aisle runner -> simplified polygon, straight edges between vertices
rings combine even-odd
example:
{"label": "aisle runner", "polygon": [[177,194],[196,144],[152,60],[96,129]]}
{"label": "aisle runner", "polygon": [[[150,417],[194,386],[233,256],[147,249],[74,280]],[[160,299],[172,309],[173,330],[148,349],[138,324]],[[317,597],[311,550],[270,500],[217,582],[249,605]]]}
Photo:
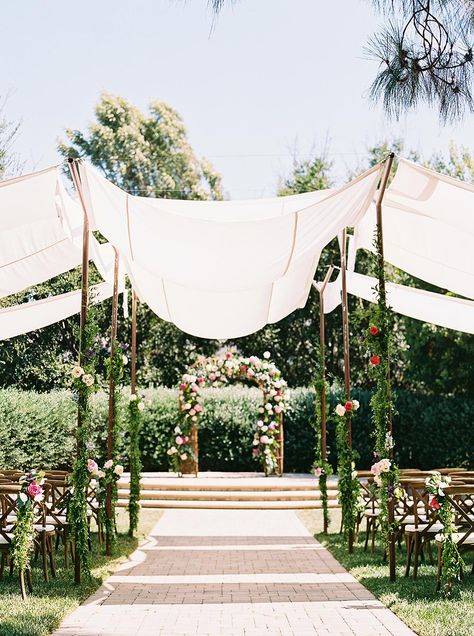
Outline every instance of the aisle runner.
{"label": "aisle runner", "polygon": [[311,536],[292,511],[214,510],[171,510],[165,512],[146,543],[108,579],[104,586],[68,618],[54,636],[304,636],[308,634],[326,636],[353,635],[367,636],[378,635],[414,636],[413,632],[359,583]]}

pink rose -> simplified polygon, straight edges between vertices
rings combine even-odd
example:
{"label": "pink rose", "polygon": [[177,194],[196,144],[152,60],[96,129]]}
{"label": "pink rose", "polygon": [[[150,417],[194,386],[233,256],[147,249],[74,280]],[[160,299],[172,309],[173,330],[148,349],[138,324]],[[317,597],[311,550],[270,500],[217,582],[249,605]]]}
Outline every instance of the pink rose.
{"label": "pink rose", "polygon": [[205,382],[205,381],[203,377],[199,377],[197,380],[198,383],[201,384]]}
{"label": "pink rose", "polygon": [[209,378],[211,382],[212,382],[216,380],[216,375],[215,373],[211,373],[210,375],[209,373]]}
{"label": "pink rose", "polygon": [[177,436],[175,439],[175,442],[178,446],[183,444],[184,442],[183,438],[181,436]]}
{"label": "pink rose", "polygon": [[253,456],[254,455],[258,455],[259,454],[259,450],[256,448],[255,447],[252,451]]}
{"label": "pink rose", "polygon": [[228,360],[232,358],[232,353],[230,352],[226,352],[225,356],[227,360]]}
{"label": "pink rose", "polygon": [[202,406],[200,404],[196,404],[194,408],[195,411],[199,413],[200,412],[202,411]]}
{"label": "pink rose", "polygon": [[259,361],[258,357],[254,356],[252,356],[249,358],[249,362],[252,364],[254,364],[258,362]]}
{"label": "pink rose", "polygon": [[268,444],[269,440],[269,437],[266,435],[262,435],[260,438],[260,443],[263,444]]}
{"label": "pink rose", "polygon": [[36,482],[32,482],[28,487],[27,491],[28,495],[32,498],[34,498],[37,496],[42,494],[43,490]]}
{"label": "pink rose", "polygon": [[283,409],[280,405],[276,404],[274,408],[274,412],[277,414],[281,413]]}
{"label": "pink rose", "polygon": [[275,425],[273,422],[268,425],[268,430],[273,430],[271,431],[275,430]]}
{"label": "pink rose", "polygon": [[96,473],[98,470],[98,464],[92,459],[88,459],[87,466],[87,470],[92,474]]}
{"label": "pink rose", "polygon": [[320,467],[316,467],[314,470],[314,472],[315,476],[320,477],[322,473],[322,468]]}
{"label": "pink rose", "polygon": [[190,417],[191,416],[194,416],[196,414],[196,410],[195,409],[191,409],[189,412]]}
{"label": "pink rose", "polygon": [[252,377],[256,374],[255,373],[252,369],[249,368],[247,371],[247,375],[248,377]]}

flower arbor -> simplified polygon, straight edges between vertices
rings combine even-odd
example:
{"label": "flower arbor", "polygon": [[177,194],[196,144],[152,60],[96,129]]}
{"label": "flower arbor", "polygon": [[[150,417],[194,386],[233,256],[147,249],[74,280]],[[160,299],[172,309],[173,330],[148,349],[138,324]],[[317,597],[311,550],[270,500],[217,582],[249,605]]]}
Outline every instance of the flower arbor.
{"label": "flower arbor", "polygon": [[281,373],[270,359],[270,352],[265,352],[262,359],[256,356],[244,357],[236,355],[229,351],[222,356],[201,360],[192,371],[183,375],[179,387],[179,406],[180,424],[174,428],[170,447],[167,452],[174,470],[179,473],[192,472],[197,476],[199,463],[198,442],[198,422],[203,413],[200,392],[204,387],[221,387],[234,382],[242,382],[257,386],[262,392],[262,404],[258,410],[258,419],[255,425],[252,453],[255,458],[261,461],[265,475],[276,474],[282,476],[284,452],[283,414],[285,410],[285,395],[286,383],[281,377]]}

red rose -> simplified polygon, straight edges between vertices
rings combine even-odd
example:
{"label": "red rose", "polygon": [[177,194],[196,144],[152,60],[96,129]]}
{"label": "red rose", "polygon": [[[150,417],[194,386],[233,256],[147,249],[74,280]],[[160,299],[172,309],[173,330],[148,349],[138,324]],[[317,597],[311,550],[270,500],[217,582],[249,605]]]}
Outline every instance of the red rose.
{"label": "red rose", "polygon": [[436,497],[437,496],[431,495],[429,497],[429,506],[434,509],[437,510],[439,510],[441,506],[440,505]]}
{"label": "red rose", "polygon": [[225,356],[227,360],[228,359],[231,359],[232,357],[232,353],[230,352],[226,352]]}
{"label": "red rose", "polygon": [[370,363],[375,366],[380,364],[380,356],[376,355],[374,355],[370,357]]}
{"label": "red rose", "polygon": [[376,336],[379,334],[379,330],[375,325],[371,325],[373,326],[370,326],[369,331],[372,336]]}
{"label": "red rose", "polygon": [[245,372],[247,368],[245,365],[241,365],[240,367],[240,371]]}
{"label": "red rose", "polygon": [[345,406],[345,408],[346,412],[350,412],[353,408],[353,405],[351,401],[347,401],[344,406]]}
{"label": "red rose", "polygon": [[187,388],[187,384],[183,383],[181,384],[180,385],[180,389],[183,390]]}

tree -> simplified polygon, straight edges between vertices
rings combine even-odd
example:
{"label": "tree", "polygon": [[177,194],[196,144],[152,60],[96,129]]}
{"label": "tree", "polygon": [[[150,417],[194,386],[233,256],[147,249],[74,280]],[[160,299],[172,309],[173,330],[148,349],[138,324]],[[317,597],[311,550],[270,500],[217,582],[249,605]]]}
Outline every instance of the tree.
{"label": "tree", "polygon": [[[371,0],[374,7],[383,13],[385,26],[369,40],[367,48],[369,55],[380,62],[381,67],[372,84],[370,94],[373,100],[381,101],[387,114],[398,118],[403,112],[416,107],[421,101],[438,107],[441,121],[460,119],[466,110],[472,112],[474,108],[472,85],[474,70],[473,42],[474,24],[474,8],[472,0]],[[216,15],[226,3],[232,3],[236,0],[208,0]]]}
{"label": "tree", "polygon": [[20,165],[17,157],[12,148],[14,142],[18,134],[20,124],[9,121],[4,114],[5,100],[0,103],[0,179],[4,179],[15,175],[19,171]]}
{"label": "tree", "polygon": [[[68,129],[66,133],[68,141],[59,143],[59,150],[64,157],[84,157],[100,169],[107,178],[130,193],[143,196],[200,200],[211,199],[222,199],[221,179],[207,160],[198,160],[188,141],[185,125],[179,114],[164,102],[154,101],[150,106],[149,114],[144,113],[121,97],[103,93],[95,111],[96,120],[86,132]],[[218,346],[216,342],[192,337],[159,318],[146,305],[140,305],[137,324],[137,332],[139,341],[138,356],[138,377],[140,382],[171,386],[177,383],[179,377],[198,355],[208,356],[214,352]],[[122,326],[122,338],[127,339],[127,329]]]}
{"label": "tree", "polygon": [[441,120],[458,120],[465,110],[473,111],[472,82],[474,69],[473,60],[473,44],[474,10],[473,3],[462,0],[401,0],[396,3],[392,0],[372,0],[375,6],[383,11],[386,19],[386,26],[370,40],[369,53],[381,62],[381,68],[371,87],[372,99],[381,100],[387,113],[397,117],[404,111],[414,107],[422,101],[438,106]]}

